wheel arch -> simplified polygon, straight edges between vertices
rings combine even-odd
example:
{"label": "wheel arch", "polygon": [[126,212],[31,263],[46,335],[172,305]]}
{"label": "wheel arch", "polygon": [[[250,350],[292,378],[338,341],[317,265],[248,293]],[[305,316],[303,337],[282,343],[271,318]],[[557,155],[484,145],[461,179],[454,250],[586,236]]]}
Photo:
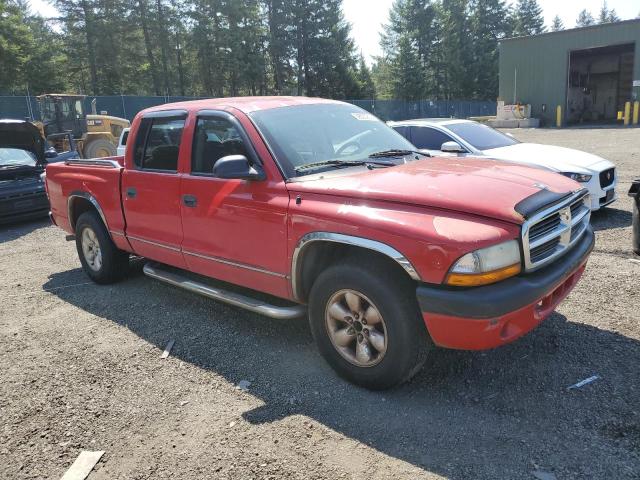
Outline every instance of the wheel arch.
{"label": "wheel arch", "polygon": [[421,281],[420,275],[408,259],[396,249],[384,243],[366,238],[330,232],[312,232],[303,236],[298,242],[293,252],[291,272],[291,280],[293,295],[298,302],[306,302],[314,278],[326,267],[327,263],[332,263],[350,254],[372,255],[408,277],[414,281]]}
{"label": "wheel arch", "polygon": [[77,219],[84,213],[92,210],[97,212],[106,228],[109,235],[111,237],[105,215],[104,214],[98,202],[92,194],[82,191],[73,191],[68,197],[68,218],[71,229],[75,232]]}

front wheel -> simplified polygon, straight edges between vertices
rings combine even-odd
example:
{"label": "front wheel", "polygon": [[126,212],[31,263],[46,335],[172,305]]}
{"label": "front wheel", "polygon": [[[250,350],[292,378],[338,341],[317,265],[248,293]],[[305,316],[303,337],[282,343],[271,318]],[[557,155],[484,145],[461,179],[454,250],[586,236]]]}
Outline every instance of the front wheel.
{"label": "front wheel", "polygon": [[103,138],[98,138],[90,141],[84,148],[85,158],[101,158],[113,156],[117,155],[117,149],[115,145],[111,142]]}
{"label": "front wheel", "polygon": [[118,249],[111,239],[105,226],[96,212],[91,211],[81,214],[76,223],[76,245],[78,253],[84,272],[95,282],[101,284],[108,284],[119,280],[127,273],[129,256],[127,252]]}
{"label": "front wheel", "polygon": [[415,285],[385,264],[368,263],[335,265],[322,272],[315,282],[310,293],[309,314],[312,332],[321,353],[325,359],[339,375],[354,383],[370,389],[387,389],[408,380],[422,367],[428,352],[433,346],[421,317],[415,296]]}

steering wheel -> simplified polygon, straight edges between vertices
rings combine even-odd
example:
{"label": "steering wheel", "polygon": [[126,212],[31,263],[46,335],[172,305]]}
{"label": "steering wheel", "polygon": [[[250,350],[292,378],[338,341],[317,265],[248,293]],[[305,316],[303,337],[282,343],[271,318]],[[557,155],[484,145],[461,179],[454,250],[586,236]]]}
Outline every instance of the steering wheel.
{"label": "steering wheel", "polygon": [[336,151],[336,155],[340,156],[343,155],[346,150],[350,147],[356,147],[355,151],[349,153],[349,155],[352,155],[358,153],[362,150],[362,147],[359,142],[354,140],[355,141],[350,141],[344,144]]}

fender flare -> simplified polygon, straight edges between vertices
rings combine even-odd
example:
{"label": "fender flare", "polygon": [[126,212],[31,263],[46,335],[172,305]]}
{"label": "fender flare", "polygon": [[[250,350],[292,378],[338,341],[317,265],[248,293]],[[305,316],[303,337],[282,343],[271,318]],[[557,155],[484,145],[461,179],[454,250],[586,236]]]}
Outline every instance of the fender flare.
{"label": "fender flare", "polygon": [[317,242],[324,242],[346,244],[374,251],[382,254],[388,257],[394,261],[415,281],[421,281],[421,277],[415,268],[411,263],[404,255],[394,248],[384,243],[366,238],[330,232],[317,231],[306,234],[299,240],[293,252],[291,270],[291,279],[292,289],[294,297],[297,301],[301,301],[303,296],[300,290],[301,286],[301,278],[300,280],[302,262],[306,248],[311,244]]}
{"label": "fender flare", "polygon": [[73,206],[76,198],[80,198],[89,201],[93,206],[96,210],[100,216],[105,226],[110,237],[111,237],[107,221],[102,209],[94,196],[87,192],[81,191],[73,191],[68,197],[68,219],[71,230],[75,231],[76,220],[73,216]]}

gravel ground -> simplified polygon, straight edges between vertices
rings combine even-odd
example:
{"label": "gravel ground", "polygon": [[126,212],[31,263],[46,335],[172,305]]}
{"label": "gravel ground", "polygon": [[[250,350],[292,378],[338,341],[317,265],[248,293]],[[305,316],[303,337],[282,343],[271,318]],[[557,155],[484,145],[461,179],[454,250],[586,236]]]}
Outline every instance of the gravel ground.
{"label": "gravel ground", "polygon": [[[604,129],[512,131],[519,139],[586,149],[617,162],[620,175],[620,201],[593,218],[598,243],[582,282],[556,313],[535,331],[512,345],[486,352],[438,351],[424,371],[408,384],[392,391],[372,394],[339,380],[316,353],[306,321],[275,321],[254,315],[163,285],[141,275],[139,265],[127,281],[107,287],[92,285],[80,270],[73,243],[66,243],[63,232],[42,221],[0,229],[0,366],[0,478],[59,478],[82,450],[105,450],[90,479],[204,478],[379,479],[533,479],[536,471],[553,473],[561,479],[640,479],[640,326],[638,321],[640,264],[630,261],[630,199],[625,196],[633,176],[640,175],[640,130]],[[595,373],[602,378],[578,390],[566,391],[566,387]],[[170,357],[159,358],[169,339],[176,339]],[[241,379],[251,382],[247,392],[235,387]]]}

